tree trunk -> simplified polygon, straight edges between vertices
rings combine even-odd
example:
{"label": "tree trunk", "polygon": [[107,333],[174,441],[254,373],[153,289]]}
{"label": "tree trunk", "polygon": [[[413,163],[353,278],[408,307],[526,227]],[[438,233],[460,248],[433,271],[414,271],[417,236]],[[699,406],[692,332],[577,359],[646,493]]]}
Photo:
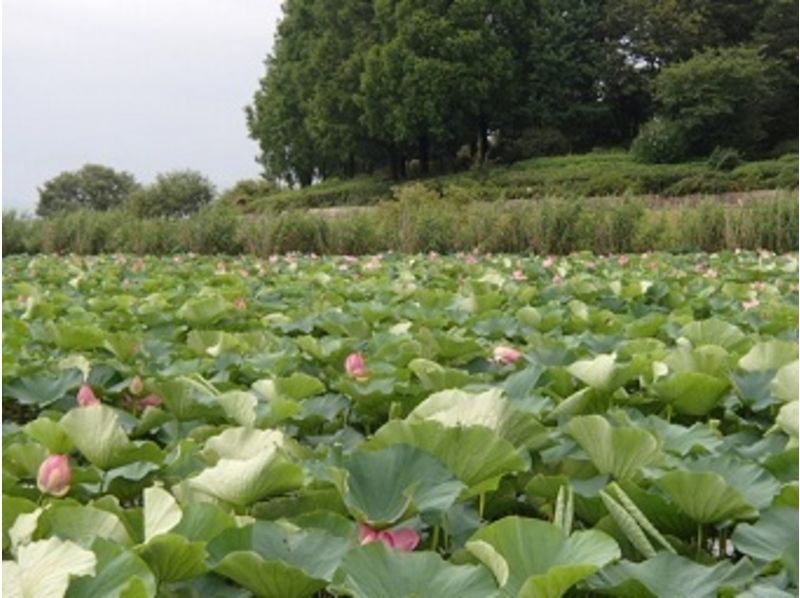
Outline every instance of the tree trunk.
{"label": "tree trunk", "polygon": [[418,142],[418,147],[420,163],[420,171],[422,175],[427,175],[430,171],[429,159],[430,149],[430,143],[427,134],[419,135]]}
{"label": "tree trunk", "polygon": [[481,163],[485,162],[487,158],[489,150],[488,131],[487,117],[481,116],[479,123],[479,154]]}

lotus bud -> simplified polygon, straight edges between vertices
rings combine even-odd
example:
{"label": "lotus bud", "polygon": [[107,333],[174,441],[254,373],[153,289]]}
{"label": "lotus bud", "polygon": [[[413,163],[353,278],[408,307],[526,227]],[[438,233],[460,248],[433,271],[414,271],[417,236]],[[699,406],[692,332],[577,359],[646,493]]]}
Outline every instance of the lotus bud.
{"label": "lotus bud", "polygon": [[420,542],[420,536],[418,532],[410,528],[403,528],[391,530],[378,531],[365,524],[360,524],[359,529],[359,540],[361,545],[367,544],[372,542],[379,541],[392,548],[403,551],[413,551]]}
{"label": "lotus bud", "polygon": [[522,282],[523,281],[527,280],[527,277],[522,270],[518,269],[519,270],[515,270],[512,274],[512,278],[516,281]]}
{"label": "lotus bud", "polygon": [[365,379],[367,376],[367,372],[364,358],[361,353],[352,353],[345,359],[345,369],[348,375],[357,379]]}
{"label": "lotus bud", "polygon": [[37,486],[42,493],[46,493],[58,497],[62,497],[68,493],[72,479],[72,474],[68,455],[55,454],[48,457],[43,461],[39,468],[37,478]]}
{"label": "lotus bud", "polygon": [[505,346],[499,346],[494,349],[493,358],[495,362],[506,365],[514,363],[522,357],[523,353],[513,348]]}
{"label": "lotus bud", "polygon": [[87,384],[82,384],[77,394],[76,398],[79,406],[84,407],[99,405],[100,401],[96,397],[91,387]]}
{"label": "lotus bud", "polygon": [[140,376],[136,375],[131,381],[129,385],[130,391],[135,395],[141,394],[144,389],[144,384]]}

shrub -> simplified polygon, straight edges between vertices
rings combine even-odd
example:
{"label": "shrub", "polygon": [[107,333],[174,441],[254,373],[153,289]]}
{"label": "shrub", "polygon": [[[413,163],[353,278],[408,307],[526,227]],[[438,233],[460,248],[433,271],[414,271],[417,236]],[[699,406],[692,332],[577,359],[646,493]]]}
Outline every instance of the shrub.
{"label": "shrub", "polygon": [[263,179],[247,179],[239,181],[232,187],[221,194],[218,202],[234,206],[245,212],[251,211],[257,203],[267,197],[280,192],[281,188],[274,182]]}
{"label": "shrub", "polygon": [[519,136],[501,140],[496,151],[498,161],[507,163],[534,157],[548,156],[566,154],[571,150],[568,138],[560,130],[550,127],[525,129]]}
{"label": "shrub", "polygon": [[81,169],[71,172],[63,172],[54,178],[47,181],[39,191],[39,200],[36,211],[39,216],[48,217],[65,210],[83,208],[101,211],[110,209],[120,205],[134,192],[141,187],[130,173],[117,171],[104,165],[86,164]]}
{"label": "shrub", "polygon": [[737,167],[742,163],[742,156],[740,152],[733,148],[726,148],[717,146],[708,158],[709,165],[716,170],[723,171],[731,171]]}
{"label": "shrub", "polygon": [[301,210],[283,212],[274,219],[271,231],[271,253],[285,253],[293,251],[312,252],[322,254],[327,252],[327,223],[324,218]]}
{"label": "shrub", "polygon": [[185,170],[159,174],[154,183],[132,194],[127,202],[131,210],[140,217],[148,218],[168,216],[179,217],[186,216],[196,212],[203,206],[211,202],[216,194],[215,188],[208,178],[196,171]]}
{"label": "shrub", "polygon": [[655,119],[642,126],[631,146],[631,153],[638,162],[654,164],[659,163],[675,163],[686,159],[688,148],[686,137],[682,127],[673,121],[662,119]]}
{"label": "shrub", "polygon": [[193,219],[186,221],[189,232],[189,240],[188,245],[191,251],[203,254],[236,254],[241,253],[243,247],[238,232],[241,216],[231,206],[219,203],[204,206]]}

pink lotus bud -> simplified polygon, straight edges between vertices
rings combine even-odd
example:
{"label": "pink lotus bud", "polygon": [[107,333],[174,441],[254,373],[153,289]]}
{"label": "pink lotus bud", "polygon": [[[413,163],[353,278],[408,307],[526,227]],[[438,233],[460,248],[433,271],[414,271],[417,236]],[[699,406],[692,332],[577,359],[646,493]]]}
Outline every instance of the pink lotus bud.
{"label": "pink lotus bud", "polygon": [[159,395],[155,394],[151,394],[144,398],[139,401],[139,405],[144,408],[145,407],[160,407],[163,403],[163,399]]}
{"label": "pink lotus bud", "polygon": [[516,281],[522,282],[523,281],[527,280],[527,277],[522,270],[515,270],[512,274],[512,278]]}
{"label": "pink lotus bud", "polygon": [[746,310],[750,310],[755,308],[759,306],[760,305],[760,301],[756,298],[752,298],[752,299],[742,302],[742,307]]}
{"label": "pink lotus bud", "polygon": [[352,353],[345,359],[345,369],[348,374],[349,375],[357,379],[365,379],[368,375],[365,363],[365,359],[361,353]]}
{"label": "pink lotus bud", "polygon": [[618,263],[620,266],[624,266],[629,263],[629,259],[631,259],[626,255],[620,255],[618,258]]}
{"label": "pink lotus bud", "polygon": [[91,387],[87,384],[83,384],[80,388],[77,394],[76,398],[79,406],[84,407],[99,405],[100,401],[96,397]]}
{"label": "pink lotus bud", "polygon": [[129,385],[130,391],[135,395],[141,394],[144,389],[144,384],[140,376],[136,375],[131,381]]}
{"label": "pink lotus bud", "polygon": [[379,541],[392,548],[403,551],[413,551],[420,542],[420,536],[418,532],[410,528],[402,528],[390,531],[388,530],[380,531],[376,530],[365,524],[360,524],[359,529],[359,540],[361,545],[367,544],[372,542]]}
{"label": "pink lotus bud", "polygon": [[68,493],[72,479],[72,474],[68,455],[55,454],[48,457],[43,461],[39,468],[37,478],[37,486],[42,493],[46,493],[58,497],[62,497]]}
{"label": "pink lotus bud", "polygon": [[244,311],[247,307],[247,303],[245,298],[241,297],[240,297],[236,299],[235,298],[234,303],[233,302],[235,308],[240,311]]}
{"label": "pink lotus bud", "polygon": [[555,263],[555,258],[552,256],[548,256],[542,263],[543,267],[547,268],[551,268]]}
{"label": "pink lotus bud", "polygon": [[506,346],[499,346],[494,349],[493,358],[495,362],[506,365],[514,363],[522,357],[523,353],[513,348]]}

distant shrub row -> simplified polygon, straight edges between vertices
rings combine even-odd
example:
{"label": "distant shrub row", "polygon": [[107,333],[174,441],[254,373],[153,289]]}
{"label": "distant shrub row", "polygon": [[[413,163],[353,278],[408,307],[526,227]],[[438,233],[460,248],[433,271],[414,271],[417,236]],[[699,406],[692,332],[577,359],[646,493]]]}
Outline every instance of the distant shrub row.
{"label": "distant shrub row", "polygon": [[204,254],[236,254],[246,252],[262,256],[292,251],[326,254],[365,254],[391,250],[411,253],[433,251],[444,253],[460,251],[563,253],[584,250],[600,253],[663,250],[673,252],[763,247],[778,252],[798,250],[798,204],[796,192],[780,192],[764,198],[725,203],[713,198],[665,202],[622,197],[585,200],[556,198],[494,202],[463,202],[446,198],[420,184],[399,188],[396,201],[369,208],[356,208],[324,213],[302,210],[244,216],[229,205],[217,203],[202,209],[197,215],[182,219],[133,219],[123,211],[92,212],[84,209],[45,220],[27,220],[7,212],[3,217],[3,254],[47,252],[89,254],[119,252],[142,254],[169,254],[189,251]]}
{"label": "distant shrub row", "polygon": [[[595,152],[587,154],[540,158],[519,162],[507,167],[494,166],[451,175],[428,178],[418,182],[446,197],[460,202],[539,198],[550,196],[575,197],[594,197],[627,194],[649,194],[667,196],[737,192],[759,189],[796,189],[798,180],[798,162],[796,154],[788,154],[775,159],[744,163],[735,151],[719,149],[708,160],[676,164],[648,164],[637,162],[626,152]],[[334,180],[296,190],[287,190],[260,195],[256,192],[237,196],[237,206],[245,212],[256,213],[290,209],[377,204],[392,198],[392,184],[388,181],[365,176],[342,181]]]}

